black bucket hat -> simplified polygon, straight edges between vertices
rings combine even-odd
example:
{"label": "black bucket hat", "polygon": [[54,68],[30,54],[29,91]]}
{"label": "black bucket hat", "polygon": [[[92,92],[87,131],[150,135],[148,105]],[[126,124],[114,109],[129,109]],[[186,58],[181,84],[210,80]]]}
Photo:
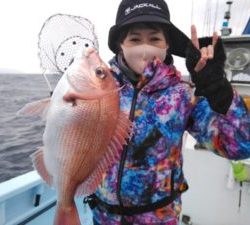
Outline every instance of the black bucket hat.
{"label": "black bucket hat", "polygon": [[169,50],[170,54],[176,55],[181,57],[185,57],[185,52],[187,45],[190,40],[186,35],[171,23],[170,19],[170,15],[168,7],[164,0],[122,0],[119,6],[116,17],[116,24],[110,28],[108,40],[108,45],[111,51],[117,54],[119,50],[116,43],[119,37],[121,29],[125,26],[129,24],[140,22],[155,22],[160,23],[166,25],[168,31],[167,35],[170,42],[170,46]]}

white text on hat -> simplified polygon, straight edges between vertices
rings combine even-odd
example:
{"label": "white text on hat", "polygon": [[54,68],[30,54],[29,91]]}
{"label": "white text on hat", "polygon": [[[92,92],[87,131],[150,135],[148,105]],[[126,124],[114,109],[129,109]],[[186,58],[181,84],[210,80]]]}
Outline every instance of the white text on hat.
{"label": "white text on hat", "polygon": [[125,10],[125,15],[128,15],[129,14],[135,10],[141,8],[148,7],[160,10],[162,9],[156,4],[145,3],[141,3],[141,4],[134,5],[133,7],[129,7],[126,9]]}

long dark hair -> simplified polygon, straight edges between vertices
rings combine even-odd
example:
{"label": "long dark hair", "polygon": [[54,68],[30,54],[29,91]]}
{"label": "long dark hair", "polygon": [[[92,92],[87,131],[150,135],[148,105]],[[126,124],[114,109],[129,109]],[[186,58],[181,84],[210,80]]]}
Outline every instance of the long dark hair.
{"label": "long dark hair", "polygon": [[[120,29],[120,34],[116,42],[117,50],[118,48],[120,52],[121,50],[120,44],[123,43],[129,31],[133,29],[152,29],[158,31],[163,31],[164,36],[167,42],[171,45],[170,41],[168,37],[168,30],[166,26],[166,25],[160,23],[146,22],[140,22],[136,23],[127,25]],[[168,51],[165,59],[164,62],[164,63],[168,65],[173,64],[173,58],[172,56]]]}

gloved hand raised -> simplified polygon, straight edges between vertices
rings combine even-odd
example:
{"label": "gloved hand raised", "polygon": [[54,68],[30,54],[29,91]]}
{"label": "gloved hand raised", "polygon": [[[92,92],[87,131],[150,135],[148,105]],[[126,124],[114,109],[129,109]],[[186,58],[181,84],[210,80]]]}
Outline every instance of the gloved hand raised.
{"label": "gloved hand raised", "polygon": [[218,37],[217,33],[213,33],[213,37],[197,38],[197,33],[194,24],[191,28],[191,41],[187,48],[186,55],[186,64],[187,68],[190,73],[192,81],[196,85],[195,96],[202,96],[206,97],[209,103],[211,108],[215,111],[219,113],[226,114],[231,104],[233,96],[233,91],[231,86],[225,76],[224,65],[226,58],[221,38]]}

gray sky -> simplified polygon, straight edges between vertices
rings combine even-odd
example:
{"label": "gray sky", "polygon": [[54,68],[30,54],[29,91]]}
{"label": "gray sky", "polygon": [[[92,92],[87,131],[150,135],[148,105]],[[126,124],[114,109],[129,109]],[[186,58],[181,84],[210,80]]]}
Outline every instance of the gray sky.
{"label": "gray sky", "polygon": [[[107,62],[112,55],[107,46],[107,37],[109,28],[114,24],[116,11],[121,0],[28,0],[1,0],[0,15],[0,27],[1,31],[0,40],[0,70],[7,69],[10,71],[18,71],[30,73],[36,72],[40,74],[39,60],[37,56],[38,50],[37,46],[38,34],[45,20],[52,15],[58,13],[62,13],[81,16],[88,18],[95,26],[97,36],[98,36],[100,48],[100,53],[103,59]],[[167,0],[170,10],[172,22],[190,37],[190,28],[191,22],[197,26],[199,36],[204,36],[212,33],[214,29],[220,33],[220,30],[223,20],[224,13],[227,9],[226,0]],[[240,35],[250,15],[250,0],[235,0],[232,6],[232,17],[230,24],[233,28],[233,35]],[[182,61],[176,58],[176,64],[183,68]]]}

